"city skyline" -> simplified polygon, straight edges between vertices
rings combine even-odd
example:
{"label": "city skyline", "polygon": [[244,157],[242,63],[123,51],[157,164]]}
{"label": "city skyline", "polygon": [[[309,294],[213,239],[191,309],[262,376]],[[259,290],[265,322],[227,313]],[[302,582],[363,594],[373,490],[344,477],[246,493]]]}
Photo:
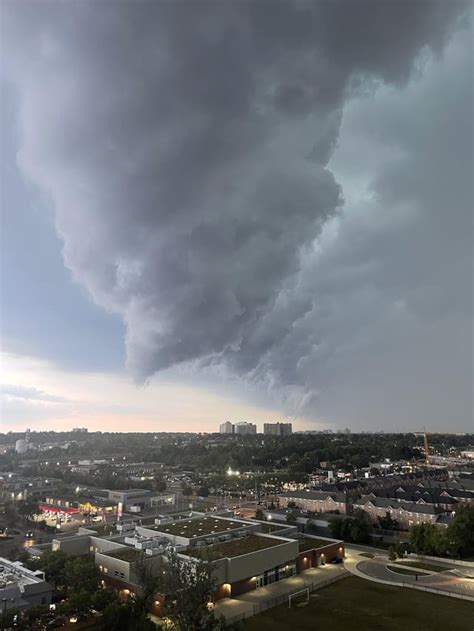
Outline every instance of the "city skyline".
{"label": "city skyline", "polygon": [[291,422],[295,431],[306,429],[469,431],[473,420],[472,294],[472,13],[469,2],[387,3],[374,20],[375,2],[281,2],[270,20],[258,3],[188,3],[182,12],[179,3],[141,3],[131,21],[127,4],[16,2],[2,3],[2,58],[3,134],[1,304],[2,432],[80,427],[106,431],[213,431],[221,421]]}

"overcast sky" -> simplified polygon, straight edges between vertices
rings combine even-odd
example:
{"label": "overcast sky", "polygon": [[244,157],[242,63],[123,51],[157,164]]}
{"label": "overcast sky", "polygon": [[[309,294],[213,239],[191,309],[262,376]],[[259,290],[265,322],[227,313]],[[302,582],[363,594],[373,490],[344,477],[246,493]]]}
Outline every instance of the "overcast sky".
{"label": "overcast sky", "polygon": [[294,420],[296,428],[328,428],[468,431],[473,429],[473,41],[471,3],[460,0],[370,0],[217,2],[3,1],[2,6],[2,287],[1,302],[3,390],[2,429],[87,427],[106,430],[213,431],[222,420]]}

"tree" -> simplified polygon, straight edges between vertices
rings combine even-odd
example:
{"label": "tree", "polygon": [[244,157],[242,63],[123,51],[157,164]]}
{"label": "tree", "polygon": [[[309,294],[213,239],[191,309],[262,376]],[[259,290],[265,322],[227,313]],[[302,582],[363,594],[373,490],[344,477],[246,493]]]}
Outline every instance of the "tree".
{"label": "tree", "polygon": [[403,543],[400,542],[395,545],[395,551],[397,555],[399,558],[403,558],[405,555],[407,551],[407,544]]}
{"label": "tree", "polygon": [[41,512],[38,508],[37,502],[30,500],[26,499],[18,502],[17,507],[18,514],[26,520],[30,519],[34,514],[38,514]]}
{"label": "tree", "polygon": [[397,554],[395,549],[394,546],[389,546],[388,551],[388,559],[391,561],[395,561],[397,558]]}
{"label": "tree", "polygon": [[448,543],[447,533],[434,524],[428,523],[421,523],[410,526],[410,547],[413,552],[423,555],[428,555],[443,556],[447,553]]}
{"label": "tree", "polygon": [[372,526],[369,515],[365,511],[361,509],[354,510],[353,519],[350,531],[350,536],[352,541],[356,543],[362,543],[368,541],[370,537],[370,533],[372,532]]}
{"label": "tree", "polygon": [[73,593],[84,592],[92,595],[98,589],[99,583],[99,572],[93,558],[88,556],[68,557],[64,567],[64,577],[68,595]]}
{"label": "tree", "polygon": [[157,492],[162,493],[166,491],[167,485],[166,481],[164,478],[160,477],[161,478],[156,478],[155,483],[155,487]]}
{"label": "tree", "polygon": [[197,495],[200,497],[208,497],[209,495],[209,488],[204,486],[200,486],[197,491]]}
{"label": "tree", "polygon": [[257,508],[256,512],[255,513],[255,519],[258,520],[265,520],[265,516],[263,511],[261,508]]}
{"label": "tree", "polygon": [[287,504],[287,508],[296,508],[297,505],[296,504],[294,501],[289,501]]}
{"label": "tree", "polygon": [[333,537],[337,539],[342,539],[342,525],[344,520],[334,518],[329,521],[329,528]]}
{"label": "tree", "polygon": [[449,525],[446,532],[447,548],[454,556],[465,557],[474,555],[474,505],[460,507],[453,521]]}
{"label": "tree", "polygon": [[29,568],[34,570],[41,569],[45,574],[46,580],[51,583],[56,587],[61,586],[65,584],[65,576],[64,572],[67,556],[64,552],[58,551],[46,550],[39,559],[29,559],[26,564]]}
{"label": "tree", "polygon": [[182,492],[185,497],[189,497],[193,494],[193,490],[191,486],[189,484],[183,483],[182,486]]}
{"label": "tree", "polygon": [[298,514],[297,510],[293,509],[288,512],[286,516],[286,521],[290,524],[296,524],[297,522],[297,518]]}
{"label": "tree", "polygon": [[356,543],[363,543],[369,540],[369,537],[372,530],[372,526],[368,514],[361,509],[357,509],[352,516],[347,516],[343,519],[333,519],[328,523],[333,537]]}
{"label": "tree", "polygon": [[2,514],[2,521],[8,528],[12,528],[18,525],[19,516],[18,513],[17,508],[12,500],[4,503]]}
{"label": "tree", "polygon": [[[180,558],[174,553],[170,553],[157,574],[153,585],[154,591],[162,595],[163,599],[162,603],[163,615],[167,617],[182,631],[194,631],[198,629],[202,631],[216,631],[224,628],[222,622],[216,619],[212,610],[209,606],[215,589],[214,570],[212,563],[204,560],[191,561]],[[151,591],[145,587],[144,592]]]}
{"label": "tree", "polygon": [[20,609],[9,609],[0,614],[0,630],[4,630],[8,629],[13,628],[15,617],[20,615]]}
{"label": "tree", "polygon": [[136,606],[136,602],[134,597],[130,597],[126,602],[118,602],[110,603],[103,612],[103,628],[109,631],[156,631],[156,626],[148,617],[147,613],[142,611],[137,611]]}
{"label": "tree", "polygon": [[378,517],[378,520],[380,528],[388,530],[397,530],[399,526],[398,521],[392,518],[392,517],[388,511],[385,516],[381,517]]}

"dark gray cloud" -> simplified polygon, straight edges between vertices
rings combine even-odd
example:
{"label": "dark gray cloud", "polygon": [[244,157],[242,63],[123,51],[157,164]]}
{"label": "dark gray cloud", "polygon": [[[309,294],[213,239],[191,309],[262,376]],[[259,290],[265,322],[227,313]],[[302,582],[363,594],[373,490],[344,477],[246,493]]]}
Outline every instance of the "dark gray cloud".
{"label": "dark gray cloud", "polygon": [[[354,96],[387,84],[403,91],[422,54],[440,54],[468,5],[463,2],[372,2],[138,3],[10,3],[5,24],[8,75],[20,97],[21,169],[52,199],[66,264],[100,306],[120,315],[126,323],[128,365],[137,379],[145,379],[161,370],[188,362],[223,366],[253,382],[277,387],[291,407],[314,413],[314,400],[338,378],[333,359],[358,347],[368,299],[374,301],[374,308],[389,308],[381,298],[379,305],[364,274],[382,263],[371,252],[363,223],[347,227],[360,242],[349,240],[319,261],[317,239],[342,208],[343,192],[327,165],[336,146],[345,106]],[[384,122],[378,133],[409,155],[408,161],[377,172],[374,190],[399,216],[401,180],[405,188],[419,159],[415,148],[388,133]],[[349,298],[352,318],[340,317]],[[418,195],[419,178],[414,178],[413,199]]]}

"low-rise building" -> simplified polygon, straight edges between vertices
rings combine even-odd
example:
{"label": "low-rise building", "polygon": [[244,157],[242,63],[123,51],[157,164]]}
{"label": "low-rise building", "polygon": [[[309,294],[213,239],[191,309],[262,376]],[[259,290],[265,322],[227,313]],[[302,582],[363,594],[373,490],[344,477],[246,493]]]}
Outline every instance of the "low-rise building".
{"label": "low-rise building", "polygon": [[328,538],[300,537],[295,527],[290,525],[272,525],[261,521],[240,519],[216,514],[196,514],[192,517],[174,520],[157,518],[152,522],[142,523],[130,522],[119,525],[105,534],[96,533],[93,527],[81,527],[79,535],[53,540],[52,548],[73,555],[93,553],[104,583],[125,592],[138,590],[136,571],[137,563],[148,563],[151,570],[160,571],[172,552],[191,563],[204,559],[213,564],[217,584],[215,599],[236,595],[271,584],[305,570],[345,556],[343,542]]}
{"label": "low-rise building", "polygon": [[422,523],[436,523],[440,515],[446,514],[444,510],[431,504],[427,504],[423,502],[409,502],[392,500],[387,498],[378,498],[364,496],[353,504],[353,509],[361,509],[368,513],[374,523],[388,514],[393,519],[397,521],[400,528],[407,529],[412,525]]}
{"label": "low-rise building", "polygon": [[290,504],[294,504],[299,508],[309,512],[324,513],[338,510],[341,513],[348,513],[348,503],[346,494],[338,492],[331,493],[323,491],[289,491],[278,495],[279,502],[281,507],[286,507]]}
{"label": "low-rise building", "polygon": [[3,611],[10,609],[25,609],[30,607],[51,604],[52,588],[50,584],[46,582],[44,572],[28,570],[21,562],[14,562],[4,558],[0,558],[0,601],[2,604]]}

